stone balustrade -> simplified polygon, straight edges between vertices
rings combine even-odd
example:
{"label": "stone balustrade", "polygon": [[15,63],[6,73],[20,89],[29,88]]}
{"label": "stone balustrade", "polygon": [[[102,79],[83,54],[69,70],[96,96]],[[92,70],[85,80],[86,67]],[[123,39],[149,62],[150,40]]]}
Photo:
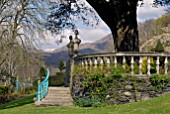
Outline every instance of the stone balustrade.
{"label": "stone balustrade", "polygon": [[[80,55],[74,58],[74,64],[77,64],[82,66],[80,67],[87,69],[92,68],[90,67],[97,68],[99,65],[101,68],[102,69],[104,67],[110,68],[112,66],[110,65],[117,67],[118,65],[122,65],[122,68],[125,69],[126,69],[128,63],[131,71],[130,72],[132,76],[137,75],[141,75],[139,76],[145,75],[150,76],[151,74],[151,61],[152,63],[153,59],[156,65],[156,72],[154,73],[160,74],[160,61],[161,57],[163,61],[161,64],[162,67],[164,67],[163,70],[164,73],[163,74],[167,75],[168,73],[168,59],[170,58],[170,54],[168,53],[153,53],[135,52],[122,52],[116,53],[110,52],[112,53],[98,53],[94,54]],[[147,73],[145,74],[142,73],[142,66],[144,58],[148,59],[147,60]],[[139,67],[139,71],[138,74],[135,74],[134,70],[134,66],[135,64]],[[152,61],[151,60],[152,58]]]}

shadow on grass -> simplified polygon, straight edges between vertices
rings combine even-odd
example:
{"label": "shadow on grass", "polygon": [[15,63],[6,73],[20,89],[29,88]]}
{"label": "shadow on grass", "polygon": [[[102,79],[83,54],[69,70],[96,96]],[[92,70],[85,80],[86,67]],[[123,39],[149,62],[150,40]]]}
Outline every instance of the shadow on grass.
{"label": "shadow on grass", "polygon": [[30,96],[24,97],[20,99],[16,100],[13,101],[5,104],[0,105],[0,110],[12,108],[21,106],[35,102],[33,100],[33,99],[35,96],[36,95],[32,95]]}

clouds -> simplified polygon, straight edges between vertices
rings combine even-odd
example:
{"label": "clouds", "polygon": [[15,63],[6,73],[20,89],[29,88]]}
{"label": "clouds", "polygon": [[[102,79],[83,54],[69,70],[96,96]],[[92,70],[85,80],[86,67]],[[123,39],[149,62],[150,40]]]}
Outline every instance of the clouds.
{"label": "clouds", "polygon": [[101,22],[97,27],[93,27],[87,26],[89,27],[83,27],[78,29],[80,34],[80,38],[84,41],[82,42],[92,42],[96,40],[100,40],[99,39],[104,37],[105,36],[110,33],[110,30],[104,22]]}
{"label": "clouds", "polygon": [[142,22],[149,19],[154,19],[159,17],[165,13],[165,7],[157,7],[159,8],[152,7],[153,0],[144,0],[144,5],[142,7],[138,7],[137,10],[137,18],[138,22]]}
{"label": "clouds", "polygon": [[[107,26],[102,20],[101,23],[98,25],[94,27],[88,26],[82,26],[81,22],[78,27],[77,26],[79,32],[79,36],[78,36],[81,40],[83,43],[92,42],[93,42],[100,39],[101,38],[102,38],[110,33],[110,29]],[[54,36],[48,32],[45,33],[46,39],[47,40],[41,41],[40,40],[39,46],[36,46],[40,49],[43,49],[45,51],[52,51],[57,48],[59,48],[67,44],[69,41],[68,39],[71,34],[74,38],[74,32],[71,30],[65,30],[64,32],[63,30],[63,35],[64,35],[67,37],[62,40],[62,43],[56,43],[57,40],[60,39],[60,35],[58,36]]]}
{"label": "clouds", "polygon": [[[79,37],[82,41],[82,43],[89,42],[93,42],[100,39],[101,38],[111,33],[110,30],[105,23],[101,21],[101,22],[98,26],[94,27],[88,26],[84,26],[82,23],[78,23],[77,26],[78,29],[80,34]],[[142,22],[146,20],[160,17],[161,15],[165,13],[164,10],[166,8],[162,7],[156,8],[152,7],[151,2],[152,4],[153,0],[144,0],[144,4],[143,7],[138,7],[137,10],[137,18],[138,22]],[[69,41],[68,39],[69,35],[74,35],[73,31],[69,30],[65,30],[63,34],[66,36],[66,39],[63,39],[63,43],[59,44],[56,43],[56,40],[60,38],[60,36],[55,36],[56,38],[48,33],[47,34],[48,40],[45,40],[39,48],[49,51],[49,50],[53,50],[57,48],[61,47],[67,44]]]}

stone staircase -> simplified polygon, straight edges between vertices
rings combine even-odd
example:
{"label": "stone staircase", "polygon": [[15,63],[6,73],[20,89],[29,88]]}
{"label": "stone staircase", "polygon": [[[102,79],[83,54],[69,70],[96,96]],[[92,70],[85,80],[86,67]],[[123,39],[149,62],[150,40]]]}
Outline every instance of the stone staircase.
{"label": "stone staircase", "polygon": [[73,104],[73,100],[70,93],[69,87],[49,87],[49,90],[47,96],[39,102],[36,101],[35,104],[37,106],[72,106]]}

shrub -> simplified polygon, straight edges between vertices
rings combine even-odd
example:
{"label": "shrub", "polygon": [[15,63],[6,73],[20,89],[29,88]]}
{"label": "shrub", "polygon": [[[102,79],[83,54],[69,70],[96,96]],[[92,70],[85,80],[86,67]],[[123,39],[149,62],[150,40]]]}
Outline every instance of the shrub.
{"label": "shrub", "polygon": [[37,87],[33,86],[31,86],[29,87],[23,88],[18,91],[18,92],[20,95],[24,95],[27,94],[25,95],[30,94],[35,94],[37,90]]}
{"label": "shrub", "polygon": [[117,79],[121,78],[124,71],[123,70],[120,66],[116,66],[118,67],[113,67],[112,69],[111,76],[115,78],[119,78]]}
{"label": "shrub", "polygon": [[62,70],[65,69],[65,65],[63,61],[60,61],[58,67],[60,70],[60,72],[64,71]]}
{"label": "shrub", "polygon": [[129,73],[131,70],[130,66],[126,63],[125,66],[124,72],[127,73]]}
{"label": "shrub", "polygon": [[9,101],[9,93],[10,87],[8,86],[0,86],[0,104],[2,104],[8,101]]}
{"label": "shrub", "polygon": [[[63,86],[64,84],[65,73],[59,72],[57,72],[56,75],[50,75],[49,78],[49,86]],[[39,79],[35,79],[37,80],[34,80],[33,85],[36,89],[38,85],[37,86],[38,82]],[[41,79],[41,83],[43,80],[45,79]]]}
{"label": "shrub", "polygon": [[159,39],[157,42],[157,44],[154,50],[156,52],[164,52],[164,48],[162,43],[161,43]]}
{"label": "shrub", "polygon": [[[142,67],[142,73],[145,74],[147,73],[147,58],[145,58],[147,57],[143,58]],[[156,71],[156,63],[153,58],[150,58],[151,71],[150,69],[151,73],[155,73]]]}
{"label": "shrub", "polygon": [[165,88],[166,88],[169,82],[169,81],[168,77],[163,75],[164,76],[161,76],[157,74],[153,74],[150,78],[150,81],[153,86],[154,86],[157,91],[161,91]]}
{"label": "shrub", "polygon": [[104,75],[103,75],[100,73],[93,73],[95,74],[91,74],[91,75],[86,77],[86,78],[82,83],[82,85],[85,89],[86,90],[90,92],[90,97],[96,98],[100,99],[100,101],[104,100],[102,99],[105,98],[106,94],[106,86],[104,82]]}
{"label": "shrub", "polygon": [[137,74],[139,73],[139,64],[138,66],[135,62],[134,67],[134,73]]}
{"label": "shrub", "polygon": [[58,73],[57,71],[56,76],[50,76],[49,79],[49,86],[63,86],[64,85],[64,81],[65,73],[59,72]]}
{"label": "shrub", "polygon": [[98,107],[102,106],[102,103],[99,101],[95,99],[86,97],[84,98],[79,98],[74,100],[74,104],[79,106],[82,107]]}
{"label": "shrub", "polygon": [[10,87],[8,86],[0,86],[0,95],[4,95],[9,93]]}

